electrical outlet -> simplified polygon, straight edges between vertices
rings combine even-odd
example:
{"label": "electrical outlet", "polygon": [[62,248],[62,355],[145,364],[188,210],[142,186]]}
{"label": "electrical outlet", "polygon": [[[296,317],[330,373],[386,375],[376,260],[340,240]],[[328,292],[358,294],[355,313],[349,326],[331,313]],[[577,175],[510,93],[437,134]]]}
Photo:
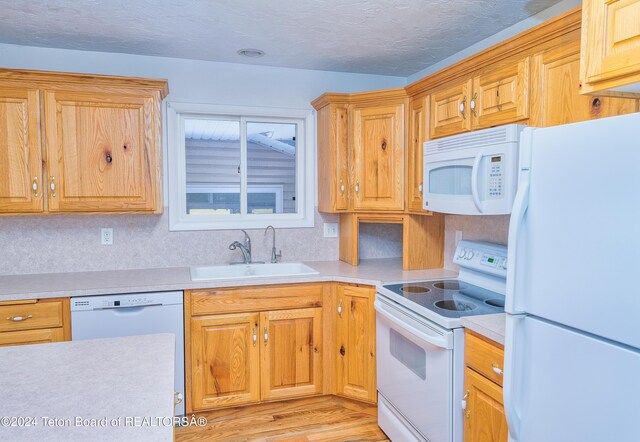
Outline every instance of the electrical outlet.
{"label": "electrical outlet", "polygon": [[333,238],[338,237],[339,230],[339,226],[338,223],[324,223],[324,237],[329,238]]}
{"label": "electrical outlet", "polygon": [[455,245],[457,246],[459,242],[463,239],[463,231],[457,230],[455,232]]}
{"label": "electrical outlet", "polygon": [[111,228],[102,228],[101,231],[101,244],[104,245],[112,245],[113,243],[113,229]]}

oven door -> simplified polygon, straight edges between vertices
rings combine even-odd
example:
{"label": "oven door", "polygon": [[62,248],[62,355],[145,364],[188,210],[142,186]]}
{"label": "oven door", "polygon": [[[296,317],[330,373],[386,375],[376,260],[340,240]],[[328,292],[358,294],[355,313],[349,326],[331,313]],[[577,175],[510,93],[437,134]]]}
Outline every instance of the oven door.
{"label": "oven door", "polygon": [[517,184],[517,152],[511,152],[513,145],[494,145],[480,148],[459,149],[455,151],[425,155],[424,159],[423,176],[425,191],[423,202],[425,209],[442,213],[466,215],[489,215],[510,214]]}
{"label": "oven door", "polygon": [[[416,315],[405,308],[378,294],[375,301],[376,319],[377,378],[378,392],[391,406],[384,409],[398,413],[401,417],[394,422],[409,422],[412,430],[431,442],[449,442],[452,438],[453,419],[452,415],[453,377],[453,332],[442,328]],[[382,429],[389,434],[399,434],[400,430],[393,428],[385,429],[383,422],[390,422],[390,419],[380,419]]]}

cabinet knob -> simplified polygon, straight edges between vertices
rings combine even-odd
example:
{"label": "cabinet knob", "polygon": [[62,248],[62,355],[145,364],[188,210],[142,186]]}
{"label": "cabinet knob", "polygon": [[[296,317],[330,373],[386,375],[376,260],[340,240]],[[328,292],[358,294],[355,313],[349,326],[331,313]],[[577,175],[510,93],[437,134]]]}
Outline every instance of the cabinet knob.
{"label": "cabinet knob", "polygon": [[265,347],[268,343],[268,339],[269,337],[268,334],[268,330],[266,325],[263,330],[264,330],[264,334],[263,336]]}
{"label": "cabinet knob", "polygon": [[50,179],[50,185],[51,195],[52,197],[56,197],[56,189],[55,176],[51,176]]}
{"label": "cabinet knob", "polygon": [[492,368],[493,372],[499,375],[503,375],[503,371],[496,362],[492,363]]}
{"label": "cabinet knob", "polygon": [[38,188],[38,178],[36,175],[33,179],[32,186],[33,193],[35,198],[37,198],[39,197]]}
{"label": "cabinet knob", "polygon": [[422,193],[423,193],[423,183],[420,183],[418,187],[419,192]]}
{"label": "cabinet knob", "polygon": [[473,114],[473,115],[477,117],[476,103],[477,97],[477,91],[473,96],[469,104],[471,110]]}
{"label": "cabinet knob", "polygon": [[253,345],[255,347],[257,343],[257,327],[255,327],[252,329],[252,333]]}
{"label": "cabinet knob", "polygon": [[459,106],[459,110],[464,120],[465,118],[466,120],[466,112],[465,114],[467,97],[466,94],[463,98],[463,99]]}
{"label": "cabinet knob", "polygon": [[340,180],[340,190],[343,195],[345,192],[345,186],[343,180]]}
{"label": "cabinet knob", "polygon": [[355,187],[355,192],[358,193],[359,191],[359,181],[357,181]]}
{"label": "cabinet knob", "polygon": [[342,312],[343,308],[342,306],[343,302],[341,299],[338,306],[338,314],[341,318],[342,316]]}
{"label": "cabinet knob", "polygon": [[25,316],[20,316],[8,317],[5,319],[15,322],[19,322],[24,321],[33,317],[34,316],[30,314]]}

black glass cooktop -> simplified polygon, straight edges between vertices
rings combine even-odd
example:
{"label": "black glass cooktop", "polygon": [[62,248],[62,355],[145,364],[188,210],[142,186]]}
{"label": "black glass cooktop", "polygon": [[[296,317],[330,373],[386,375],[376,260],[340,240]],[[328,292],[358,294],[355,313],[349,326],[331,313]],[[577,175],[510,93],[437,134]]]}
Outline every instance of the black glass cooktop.
{"label": "black glass cooktop", "polygon": [[443,316],[450,318],[458,318],[464,316],[480,315],[504,312],[504,296],[495,292],[462,281],[454,280],[439,280],[383,285],[384,288]]}

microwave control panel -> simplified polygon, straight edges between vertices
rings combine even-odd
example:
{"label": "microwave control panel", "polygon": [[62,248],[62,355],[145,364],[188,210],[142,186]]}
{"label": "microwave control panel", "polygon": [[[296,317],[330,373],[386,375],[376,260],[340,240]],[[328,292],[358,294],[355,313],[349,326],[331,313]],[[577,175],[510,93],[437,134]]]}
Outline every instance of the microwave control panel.
{"label": "microwave control panel", "polygon": [[498,199],[503,197],[504,181],[504,160],[502,155],[493,155],[488,158],[487,167],[487,178],[488,176],[487,185],[487,195],[488,199]]}

